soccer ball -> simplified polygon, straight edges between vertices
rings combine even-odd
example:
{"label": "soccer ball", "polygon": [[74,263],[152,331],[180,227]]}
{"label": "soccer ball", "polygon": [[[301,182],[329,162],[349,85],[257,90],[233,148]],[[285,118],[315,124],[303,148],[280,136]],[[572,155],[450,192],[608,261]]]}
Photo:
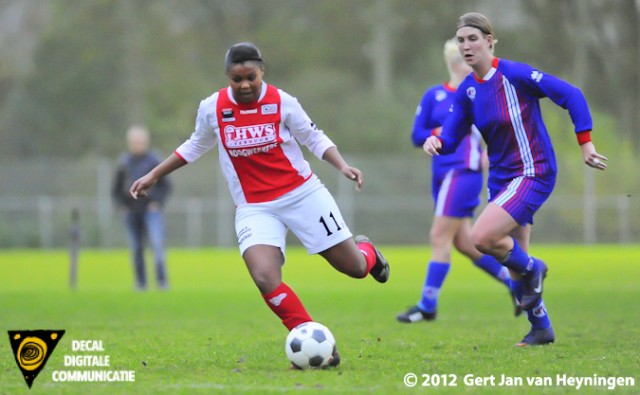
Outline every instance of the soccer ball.
{"label": "soccer ball", "polygon": [[288,358],[294,366],[300,369],[315,368],[322,368],[327,367],[331,359],[334,349],[336,343],[333,335],[327,327],[317,322],[306,322],[292,329],[288,335],[285,342],[285,351]]}

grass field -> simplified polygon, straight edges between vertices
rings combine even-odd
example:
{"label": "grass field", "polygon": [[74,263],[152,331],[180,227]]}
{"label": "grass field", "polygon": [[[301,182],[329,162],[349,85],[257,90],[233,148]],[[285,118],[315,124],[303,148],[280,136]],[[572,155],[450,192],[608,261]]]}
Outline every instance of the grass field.
{"label": "grass field", "polygon": [[[457,255],[441,296],[438,321],[405,326],[395,322],[395,315],[418,300],[429,250],[425,247],[388,247],[383,249],[392,266],[390,283],[380,285],[370,278],[355,281],[336,272],[318,256],[308,256],[301,249],[289,249],[284,272],[285,281],[299,294],[313,318],[329,327],[337,339],[343,362],[338,369],[319,371],[291,371],[283,349],[287,331],[265,305],[251,281],[236,250],[173,250],[169,251],[171,288],[167,291],[134,292],[127,251],[81,251],[78,288],[72,292],[68,286],[68,258],[65,251],[0,251],[0,320],[4,330],[29,329],[63,329],[67,331],[29,391],[15,362],[8,338],[0,342],[0,394],[266,394],[301,393],[350,394],[354,393],[401,394],[424,393],[539,394],[640,393],[640,247],[535,246],[534,253],[548,262],[550,269],[544,296],[558,339],[552,346],[525,348],[512,347],[528,330],[527,318],[514,319],[507,290]],[[54,382],[53,371],[74,370],[135,370],[135,382],[121,383]],[[555,380],[558,373],[573,377],[634,377],[635,386],[617,388],[561,386]],[[110,355],[110,367],[103,368],[65,367],[65,355]],[[516,378],[551,377],[554,385],[539,387],[525,383],[511,387],[497,387],[502,374]],[[74,352],[71,348],[72,340],[102,340],[105,352]],[[466,375],[481,377],[496,376],[495,386],[478,386],[463,382]],[[423,373],[440,375],[440,386],[423,388]],[[418,386],[407,388],[402,377],[411,372],[418,376]],[[451,385],[455,377],[455,387],[443,387],[444,378]]]}

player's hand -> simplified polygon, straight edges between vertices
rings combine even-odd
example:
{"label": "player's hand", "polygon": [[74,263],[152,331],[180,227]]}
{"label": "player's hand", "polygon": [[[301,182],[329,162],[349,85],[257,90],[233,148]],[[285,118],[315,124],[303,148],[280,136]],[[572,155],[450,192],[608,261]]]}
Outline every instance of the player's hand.
{"label": "player's hand", "polygon": [[349,179],[355,182],[356,186],[355,187],[357,191],[360,191],[362,187],[363,183],[363,176],[362,172],[358,169],[357,168],[348,166],[343,170],[343,174]]}
{"label": "player's hand", "polygon": [[439,155],[439,151],[442,147],[442,143],[440,139],[435,136],[429,136],[423,145],[423,148],[426,153],[432,156],[435,155]]}
{"label": "player's hand", "polygon": [[604,156],[596,152],[595,147],[592,142],[587,142],[580,146],[583,154],[583,158],[585,163],[590,167],[600,170],[604,171],[607,167],[606,163],[605,163],[608,159]]}
{"label": "player's hand", "polygon": [[147,196],[147,191],[158,181],[151,174],[147,174],[134,182],[129,190],[130,194],[134,199],[138,199],[138,197],[143,197]]}

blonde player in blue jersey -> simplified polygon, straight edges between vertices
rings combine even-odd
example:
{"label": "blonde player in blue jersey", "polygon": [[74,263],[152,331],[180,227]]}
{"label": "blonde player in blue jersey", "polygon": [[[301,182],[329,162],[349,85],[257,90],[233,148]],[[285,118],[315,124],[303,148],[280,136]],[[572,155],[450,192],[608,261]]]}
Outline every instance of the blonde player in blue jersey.
{"label": "blonde player in blue jersey", "polygon": [[554,187],[557,169],[553,147],[541,115],[539,99],[547,97],[559,106],[567,110],[571,118],[584,161],[588,166],[600,170],[605,170],[607,158],[597,152],[591,140],[592,120],[585,97],[579,89],[555,77],[525,64],[497,58],[493,55],[496,38],[490,21],[482,14],[474,12],[462,15],[458,20],[456,34],[460,53],[474,71],[458,87],[451,113],[444,123],[441,136],[430,136],[422,147],[430,155],[447,154],[453,152],[465,136],[465,130],[475,124],[487,145],[490,164],[488,183],[489,202],[472,228],[471,239],[478,250],[494,257],[511,271],[512,287],[531,324],[531,329],[516,346],[523,346],[547,344],[555,341],[555,334],[542,298],[542,286],[547,273],[547,266],[543,261],[528,255],[530,234],[534,215],[551,193]]}
{"label": "blonde player in blue jersey", "polygon": [[[427,269],[427,273],[419,302],[396,317],[399,322],[408,323],[435,320],[437,313],[438,296],[451,266],[451,252],[453,246],[480,268],[509,288],[510,284],[509,270],[490,255],[483,254],[474,247],[470,237],[473,212],[480,202],[479,196],[483,185],[482,162],[487,160],[481,145],[481,137],[476,127],[467,128],[467,133],[454,153],[434,157],[432,161],[432,195],[435,206],[434,218],[430,233],[431,256]],[[449,73],[449,80],[442,84],[429,88],[425,93],[417,109],[412,134],[412,141],[415,146],[421,147],[429,136],[439,134],[442,125],[449,113],[457,87],[472,70],[465,62],[459,52],[456,39],[449,39],[444,46],[444,57]],[[521,308],[516,304],[515,316],[521,314]]]}

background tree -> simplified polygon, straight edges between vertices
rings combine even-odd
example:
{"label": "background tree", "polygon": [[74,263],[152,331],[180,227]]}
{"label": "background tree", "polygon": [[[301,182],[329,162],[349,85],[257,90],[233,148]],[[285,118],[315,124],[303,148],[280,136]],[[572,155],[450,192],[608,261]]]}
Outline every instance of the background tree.
{"label": "background tree", "polygon": [[497,55],[528,62],[582,87],[595,112],[613,116],[616,125],[607,133],[635,147],[640,101],[640,73],[635,69],[639,59],[639,3],[634,0],[621,0],[603,3],[597,0],[551,0],[500,2],[486,0],[446,2],[435,0],[334,0],[312,1],[284,0],[183,0],[93,0],[82,2],[54,0],[43,3],[37,0],[7,1],[0,4],[0,130],[4,143],[0,147],[2,157],[45,156],[114,155],[122,149],[122,135],[132,121],[149,124],[156,144],[168,151],[190,134],[197,102],[226,83],[222,61],[225,49],[232,43],[250,39],[263,49],[267,67],[267,81],[280,85],[302,100],[314,120],[349,152],[401,152],[412,149],[406,145],[414,109],[425,87],[445,81],[447,73],[442,60],[442,43],[454,35],[456,17],[472,9],[488,14],[494,22],[499,40]]}

